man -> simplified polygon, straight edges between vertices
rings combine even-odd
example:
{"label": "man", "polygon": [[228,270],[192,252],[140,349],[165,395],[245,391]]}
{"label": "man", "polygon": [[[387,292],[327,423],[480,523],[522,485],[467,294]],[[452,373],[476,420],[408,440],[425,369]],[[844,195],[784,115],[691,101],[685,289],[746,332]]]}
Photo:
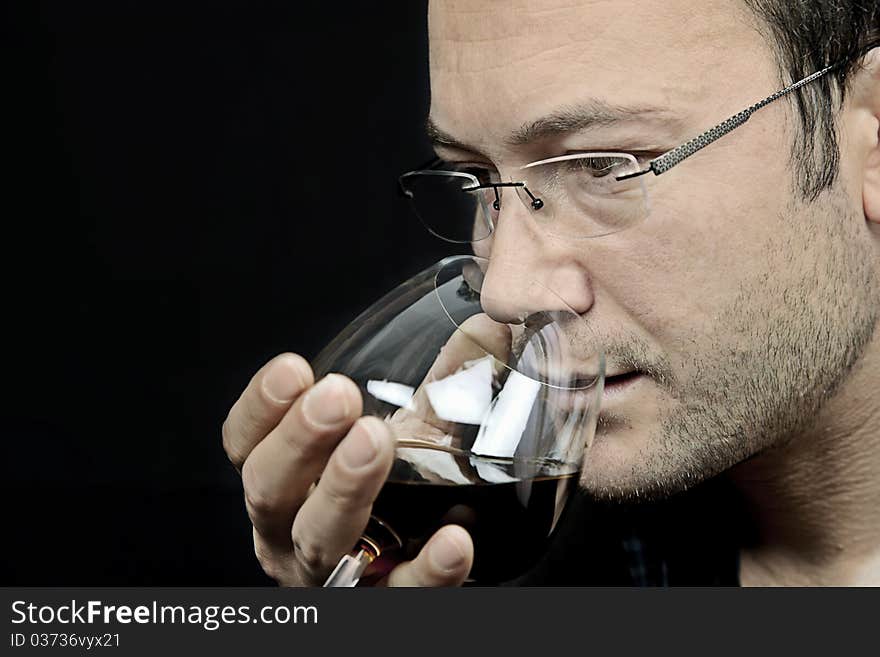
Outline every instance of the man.
{"label": "man", "polygon": [[[598,543],[620,545],[644,565],[652,549],[638,528],[640,502],[700,496],[710,481],[731,485],[745,512],[749,533],[728,532],[735,557],[733,576],[705,580],[749,585],[880,584],[880,343],[876,331],[880,300],[880,48],[880,10],[869,0],[636,0],[526,3],[438,0],[429,6],[431,105],[429,129],[439,156],[452,167],[464,164],[495,172],[495,180],[518,181],[528,163],[579,152],[630,153],[641,168],[751,104],[815,73],[821,75],[755,111],[749,119],[668,170],[642,175],[651,210],[633,226],[601,236],[563,237],[507,188],[492,234],[473,247],[491,260],[485,284],[518,311],[527,303],[508,282],[525,270],[548,281],[584,318],[608,355],[609,381],[630,379],[603,400],[603,417],[580,485],[606,520],[618,506],[632,535],[608,536],[623,525],[598,520],[591,533]],[[359,417],[361,401],[355,384],[335,374],[315,383],[308,365],[301,357],[286,353],[260,369],[231,410],[223,431],[225,451],[241,471],[257,556],[266,572],[281,584],[318,585],[359,536],[391,462],[394,447],[382,421]],[[447,525],[430,540],[417,558],[392,570],[388,585],[455,585],[466,577],[474,554],[470,538],[461,527]],[[656,567],[630,568],[633,583],[669,583],[674,554],[659,554]],[[736,526],[725,505],[706,502],[695,523],[711,517],[722,527]],[[694,525],[678,516],[667,528]],[[604,548],[584,558],[614,555]]]}

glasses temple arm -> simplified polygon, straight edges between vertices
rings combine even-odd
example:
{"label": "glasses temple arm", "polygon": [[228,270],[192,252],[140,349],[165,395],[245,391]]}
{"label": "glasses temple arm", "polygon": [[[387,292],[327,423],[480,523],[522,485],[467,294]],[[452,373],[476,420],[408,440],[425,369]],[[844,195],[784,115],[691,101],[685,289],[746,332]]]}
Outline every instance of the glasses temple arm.
{"label": "glasses temple arm", "polygon": [[637,177],[652,172],[656,175],[662,174],[692,155],[748,121],[753,113],[780,98],[787,95],[825,75],[840,64],[834,64],[818,71],[756,103],[729,118],[698,136],[650,161],[649,166],[639,171],[615,177],[620,181]]}

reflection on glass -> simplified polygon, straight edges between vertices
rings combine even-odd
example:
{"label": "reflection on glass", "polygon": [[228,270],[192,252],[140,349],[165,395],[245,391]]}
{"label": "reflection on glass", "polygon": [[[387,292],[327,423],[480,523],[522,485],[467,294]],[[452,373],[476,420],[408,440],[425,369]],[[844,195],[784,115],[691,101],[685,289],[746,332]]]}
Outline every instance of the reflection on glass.
{"label": "reflection on glass", "polygon": [[371,563],[377,572],[390,563],[413,557],[435,530],[447,523],[459,523],[471,533],[475,544],[475,562],[470,576],[478,583],[496,583],[519,575],[541,555],[583,467],[584,452],[593,437],[604,375],[603,355],[587,340],[582,319],[541,283],[532,280],[521,293],[537,299],[550,299],[549,310],[537,310],[508,323],[493,320],[491,309],[500,307],[503,300],[487,298],[480,288],[488,262],[475,257],[460,256],[446,259],[402,285],[364,312],[318,356],[314,364],[317,377],[332,371],[348,375],[362,390],[365,414],[377,416],[387,422],[397,440],[396,458],[360,542],[328,579],[327,586],[353,586]]}

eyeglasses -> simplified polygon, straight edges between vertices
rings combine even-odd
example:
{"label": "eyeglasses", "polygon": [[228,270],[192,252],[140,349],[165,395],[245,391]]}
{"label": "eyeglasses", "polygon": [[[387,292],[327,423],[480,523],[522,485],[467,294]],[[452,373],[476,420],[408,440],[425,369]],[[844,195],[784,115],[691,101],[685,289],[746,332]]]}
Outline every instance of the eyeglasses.
{"label": "eyeglasses", "polygon": [[489,237],[495,229],[500,215],[504,188],[512,188],[536,221],[553,234],[574,238],[597,237],[621,231],[646,218],[650,211],[649,189],[644,176],[649,173],[659,176],[700,150],[747,122],[754,112],[827,74],[840,64],[834,64],[814,73],[754,104],[683,144],[651,160],[622,152],[588,152],[564,155],[534,162],[517,168],[517,181],[503,182],[496,170],[473,164],[455,164],[436,159],[416,170],[405,173],[399,178],[400,191],[411,201],[414,211],[428,230],[444,240],[459,243],[478,241]]}

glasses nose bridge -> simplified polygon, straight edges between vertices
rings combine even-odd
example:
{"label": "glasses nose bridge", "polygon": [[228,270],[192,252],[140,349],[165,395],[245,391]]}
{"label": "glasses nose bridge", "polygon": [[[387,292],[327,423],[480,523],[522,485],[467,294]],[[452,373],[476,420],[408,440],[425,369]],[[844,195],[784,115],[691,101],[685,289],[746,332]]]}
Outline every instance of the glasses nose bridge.
{"label": "glasses nose bridge", "polygon": [[[544,200],[538,196],[535,192],[530,189],[528,180],[521,176],[510,176],[509,180],[505,181],[503,179],[496,183],[490,184],[494,188],[495,198],[491,203],[499,203],[495,206],[495,210],[500,212],[504,204],[504,196],[505,190],[510,190],[506,193],[515,195],[529,213],[543,209],[545,205]],[[518,172],[523,171],[519,168]]]}

